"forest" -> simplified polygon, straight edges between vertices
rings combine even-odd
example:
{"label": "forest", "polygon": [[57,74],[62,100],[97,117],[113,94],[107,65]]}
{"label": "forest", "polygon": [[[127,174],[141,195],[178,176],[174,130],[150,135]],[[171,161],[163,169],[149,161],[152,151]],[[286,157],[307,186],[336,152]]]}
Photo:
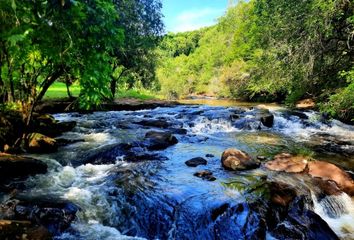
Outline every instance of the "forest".
{"label": "forest", "polygon": [[186,96],[190,94],[203,94],[222,97],[264,102],[275,101],[292,105],[301,99],[310,98],[315,99],[320,109],[332,116],[349,122],[353,120],[354,108],[354,2],[345,0],[323,0],[301,1],[271,0],[252,0],[250,1],[241,1],[229,7],[225,15],[219,19],[216,25],[195,31],[175,34],[171,33],[167,34],[159,45],[157,52],[160,58],[156,70],[163,94],[167,97],[173,98]]}

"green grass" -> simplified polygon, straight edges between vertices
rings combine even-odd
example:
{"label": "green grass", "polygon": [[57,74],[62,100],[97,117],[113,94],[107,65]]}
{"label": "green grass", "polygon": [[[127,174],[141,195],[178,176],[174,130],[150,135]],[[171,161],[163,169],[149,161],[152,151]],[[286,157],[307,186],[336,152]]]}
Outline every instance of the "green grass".
{"label": "green grass", "polygon": [[[67,91],[65,83],[57,82],[55,82],[48,90],[45,95],[44,98],[45,99],[55,99],[68,98]],[[70,87],[70,91],[72,95],[72,96],[76,97],[79,96],[80,90],[80,86],[78,85],[73,85]]]}
{"label": "green grass", "polygon": [[144,89],[139,90],[137,89],[130,89],[128,90],[121,90],[117,91],[116,95],[116,99],[129,98],[134,99],[147,100],[160,99],[161,97],[155,93],[151,91]]}
{"label": "green grass", "polygon": [[[160,96],[153,92],[149,90],[143,89],[131,89],[127,90],[121,90],[117,91],[116,95],[116,99],[128,98],[133,99],[146,100],[161,99],[161,96]],[[44,97],[44,99],[59,99],[68,98],[67,92],[65,83],[57,82],[50,87]],[[80,86],[78,85],[71,85],[70,89],[72,96],[76,97],[79,96],[80,90]]]}

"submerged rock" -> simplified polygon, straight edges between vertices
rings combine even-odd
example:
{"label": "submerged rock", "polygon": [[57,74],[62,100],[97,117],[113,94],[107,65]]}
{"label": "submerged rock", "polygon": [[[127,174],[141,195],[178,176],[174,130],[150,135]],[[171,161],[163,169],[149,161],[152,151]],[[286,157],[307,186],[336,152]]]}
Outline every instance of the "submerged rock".
{"label": "submerged rock", "polygon": [[193,158],[185,162],[186,165],[190,167],[196,167],[200,165],[207,165],[207,160],[203,159],[205,158],[199,157],[195,157],[197,158]]}
{"label": "submerged rock", "polygon": [[0,182],[2,182],[9,179],[27,177],[33,175],[39,174],[43,174],[47,172],[47,165],[41,161],[31,158],[20,156],[5,154],[0,154]]}
{"label": "submerged rock", "polygon": [[256,168],[260,166],[260,161],[252,159],[248,154],[237,149],[233,149],[231,148],[226,150],[222,153],[221,162],[223,167],[230,170],[247,170]]}
{"label": "submerged rock", "polygon": [[141,125],[146,126],[160,128],[168,128],[170,126],[170,122],[169,124],[166,120],[161,119],[157,120],[152,119],[150,120],[142,120],[138,122],[135,123]]}
{"label": "submerged rock", "polygon": [[162,150],[167,148],[178,143],[178,141],[176,137],[171,134],[173,133],[169,132],[162,132],[154,131],[150,131],[146,133],[145,137],[146,141],[144,141],[144,146],[149,150]]}
{"label": "submerged rock", "polygon": [[57,151],[58,147],[58,146],[55,139],[49,137],[39,133],[32,133],[28,135],[28,145],[27,150],[32,153],[51,153]]}
{"label": "submerged rock", "polygon": [[194,173],[194,176],[201,178],[204,180],[211,181],[215,181],[216,179],[213,175],[213,173],[207,170],[202,170],[204,171],[201,171]]}

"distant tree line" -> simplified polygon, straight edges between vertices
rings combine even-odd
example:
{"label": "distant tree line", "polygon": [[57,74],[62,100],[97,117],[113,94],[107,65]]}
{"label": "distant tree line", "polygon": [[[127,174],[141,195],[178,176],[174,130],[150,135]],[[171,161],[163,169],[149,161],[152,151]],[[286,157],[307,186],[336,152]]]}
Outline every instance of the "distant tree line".
{"label": "distant tree line", "polygon": [[314,0],[298,1],[276,0],[252,0],[247,2],[241,1],[235,5],[229,7],[225,15],[219,19],[217,25],[192,32],[173,34],[167,34],[159,46],[157,53],[160,59],[157,73],[163,93],[167,96],[172,97],[187,95],[193,93],[205,93],[248,100],[267,101],[283,101],[291,105],[301,98],[314,98],[319,104],[321,110],[347,121],[353,121],[354,115],[354,2],[346,0]]}

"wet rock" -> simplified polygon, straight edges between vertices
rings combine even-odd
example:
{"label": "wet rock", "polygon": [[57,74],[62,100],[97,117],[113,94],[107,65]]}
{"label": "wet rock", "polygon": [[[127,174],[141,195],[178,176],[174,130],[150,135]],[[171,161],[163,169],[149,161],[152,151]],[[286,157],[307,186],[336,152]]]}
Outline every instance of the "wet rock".
{"label": "wet rock", "polygon": [[257,159],[263,161],[267,159],[265,156],[257,156]]}
{"label": "wet rock", "polygon": [[32,153],[51,153],[57,151],[58,146],[55,139],[49,137],[39,133],[32,133],[28,135],[28,145],[27,150]]}
{"label": "wet rock", "polygon": [[2,182],[9,179],[18,178],[28,177],[29,176],[39,174],[43,174],[47,172],[47,165],[41,161],[31,158],[20,156],[5,154],[0,154],[0,182]]}
{"label": "wet rock", "polygon": [[274,120],[274,115],[267,110],[262,109],[262,110],[259,114],[258,112],[258,117],[263,125],[269,128],[271,128],[273,126]]}
{"label": "wet rock", "polygon": [[160,155],[158,154],[151,154],[142,152],[142,153],[129,152],[128,154],[123,157],[123,160],[129,162],[135,162],[150,161],[157,160],[161,161],[168,160],[168,158]]}
{"label": "wet rock", "polygon": [[26,221],[4,220],[0,220],[0,239],[16,239],[37,240],[48,240],[52,239],[52,236],[48,230],[42,226],[37,226],[31,222],[30,221]]}
{"label": "wet rock", "polygon": [[342,194],[342,191],[335,182],[329,180],[325,180],[316,177],[312,179],[312,181],[313,185],[318,187],[321,191],[319,195],[316,197],[320,199],[328,195],[334,195],[334,196]]}
{"label": "wet rock", "polygon": [[272,161],[268,161],[265,165],[266,168],[270,170],[277,171],[282,171],[290,173],[300,173],[305,171],[307,165],[308,159],[302,156],[294,156],[290,154],[286,153],[282,153],[277,155],[276,155]]}
{"label": "wet rock", "polygon": [[230,114],[230,120],[233,121],[238,120],[241,116],[238,114]]}
{"label": "wet rock", "polygon": [[204,171],[201,171],[194,173],[194,176],[201,178],[204,180],[211,181],[215,181],[216,179],[213,175],[213,173],[207,170],[202,170]]}
{"label": "wet rock", "polygon": [[278,182],[270,182],[269,185],[270,195],[271,203],[285,207],[286,207],[292,202],[297,195],[297,193],[295,189],[289,185],[284,183]]}
{"label": "wet rock", "polygon": [[259,167],[260,163],[258,160],[253,160],[248,154],[237,149],[231,149],[233,148],[225,150],[222,154],[221,161],[223,167],[230,170],[246,170],[253,169]]}
{"label": "wet rock", "polygon": [[[71,222],[76,219],[76,212],[79,211],[79,207],[70,202],[47,198],[32,198],[23,196],[16,199],[9,200],[12,204],[8,204],[12,208],[7,210],[5,218],[11,217],[11,220],[24,221],[29,221],[35,224],[40,226],[44,226],[51,234],[56,235],[60,234],[70,226]],[[2,213],[6,208],[6,203],[2,205]]]}
{"label": "wet rock", "polygon": [[[289,209],[284,218],[278,220],[275,228],[270,231],[271,235],[277,239],[316,239],[335,240],[339,238],[322,218],[310,209],[309,210],[308,205],[312,205],[311,198],[304,196],[299,196],[292,202],[288,209]],[[273,219],[267,219],[267,221],[273,221]],[[272,209],[273,211],[276,209]]]}
{"label": "wet rock", "polygon": [[250,130],[256,129],[260,129],[261,127],[260,121],[255,118],[240,118],[233,122],[233,126],[239,129]]}
{"label": "wet rock", "polygon": [[187,130],[183,128],[170,128],[168,129],[171,133],[176,134],[184,135],[187,134]]}
{"label": "wet rock", "polygon": [[190,167],[196,167],[200,165],[207,165],[207,160],[203,159],[205,158],[199,157],[195,157],[197,158],[193,158],[185,162],[186,165]]}
{"label": "wet rock", "polygon": [[162,132],[154,131],[150,131],[146,133],[145,137],[146,141],[144,142],[144,146],[149,150],[162,150],[167,148],[178,143],[178,141],[176,137],[171,134],[173,133],[169,132]]}
{"label": "wet rock", "polygon": [[212,154],[206,154],[205,157],[210,158],[216,157]]}
{"label": "wet rock", "polygon": [[346,192],[349,196],[354,196],[354,181],[351,177],[350,175],[340,168],[333,164],[327,162],[319,161],[308,162],[308,174],[313,177],[319,178],[323,180],[325,180],[334,181],[342,191]]}
{"label": "wet rock", "polygon": [[160,128],[167,128],[171,125],[167,121],[163,119],[158,119],[160,120],[144,120],[137,122],[136,123],[136,124],[146,126]]}
{"label": "wet rock", "polygon": [[85,140],[83,139],[73,139],[59,138],[54,139],[56,140],[57,146],[61,147],[62,146],[66,146],[72,144],[74,144],[80,142],[85,142]]}

